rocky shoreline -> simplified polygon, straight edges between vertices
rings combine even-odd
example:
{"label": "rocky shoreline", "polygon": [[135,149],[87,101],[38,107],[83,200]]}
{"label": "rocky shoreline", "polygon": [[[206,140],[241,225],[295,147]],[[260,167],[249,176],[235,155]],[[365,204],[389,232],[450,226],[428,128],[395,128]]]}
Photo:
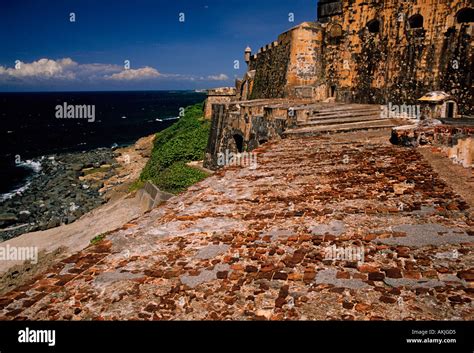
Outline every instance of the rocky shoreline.
{"label": "rocky shoreline", "polygon": [[105,178],[111,177],[117,164],[112,149],[101,148],[81,153],[55,154],[42,157],[35,161],[41,163],[41,170],[30,177],[29,184],[25,190],[4,201],[0,205],[0,240],[6,240],[27,232],[44,230],[73,222],[84,214],[105,202],[103,195],[99,190],[104,186],[100,180],[88,180],[82,177],[99,170],[105,172]]}
{"label": "rocky shoreline", "polygon": [[85,214],[105,203],[112,197],[113,192],[119,189],[128,190],[123,184],[128,184],[138,177],[144,162],[148,157],[154,135],[139,139],[134,145],[118,149],[102,148],[84,152],[48,155],[34,160],[41,163],[41,170],[30,177],[28,187],[6,200],[0,203],[0,241],[4,241],[26,233],[45,230],[74,222]]}

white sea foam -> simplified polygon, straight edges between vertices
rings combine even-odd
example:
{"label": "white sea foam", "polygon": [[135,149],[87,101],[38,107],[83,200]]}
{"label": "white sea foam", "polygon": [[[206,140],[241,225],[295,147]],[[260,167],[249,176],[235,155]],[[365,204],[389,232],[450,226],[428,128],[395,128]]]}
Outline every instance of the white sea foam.
{"label": "white sea foam", "polygon": [[0,196],[0,203],[1,203],[9,199],[10,199],[19,194],[21,194],[26,190],[27,190],[31,183],[31,181],[27,181],[23,186],[19,187],[8,193],[2,194]]}
{"label": "white sea foam", "polygon": [[[37,161],[31,160],[28,160],[18,163],[18,166],[25,167],[32,169],[35,173],[37,173],[41,171],[42,167],[40,160],[35,160]],[[45,157],[41,157],[42,160]]]}
{"label": "white sea foam", "polygon": [[[17,195],[20,195],[28,189],[31,183],[31,177],[30,177],[26,180],[25,184],[17,188],[10,192],[2,194],[0,194],[0,203],[12,198]],[[34,171],[35,174],[40,172],[42,168],[41,161],[44,157],[44,156],[37,160],[29,160],[23,161],[17,164],[17,165],[21,167],[28,168]]]}

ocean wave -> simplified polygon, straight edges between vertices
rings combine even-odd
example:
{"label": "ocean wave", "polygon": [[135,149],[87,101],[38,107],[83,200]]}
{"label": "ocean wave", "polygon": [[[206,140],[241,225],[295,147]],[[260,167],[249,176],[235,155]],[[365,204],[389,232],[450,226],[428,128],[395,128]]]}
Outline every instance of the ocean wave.
{"label": "ocean wave", "polygon": [[[0,203],[12,198],[17,195],[21,195],[25,191],[28,189],[31,184],[31,180],[32,176],[26,177],[26,182],[21,186],[15,189],[8,193],[0,194]],[[41,160],[44,160],[44,155],[38,160],[29,160],[23,161],[17,164],[17,166],[25,168],[31,169],[35,174],[40,172],[42,168]]]}
{"label": "ocean wave", "polygon": [[10,192],[2,194],[0,194],[0,203],[12,198],[17,195],[21,195],[22,193],[28,189],[31,183],[31,180],[27,180],[27,182],[22,186],[17,188]]}
{"label": "ocean wave", "polygon": [[148,120],[146,121],[150,123],[155,122],[162,122],[164,121],[177,120],[181,118],[178,116],[176,117],[172,117],[160,118],[156,118],[153,120]]}
{"label": "ocean wave", "polygon": [[44,159],[44,155],[40,160],[28,160],[18,163],[18,166],[25,167],[31,169],[36,173],[40,172],[42,168],[41,160]]}

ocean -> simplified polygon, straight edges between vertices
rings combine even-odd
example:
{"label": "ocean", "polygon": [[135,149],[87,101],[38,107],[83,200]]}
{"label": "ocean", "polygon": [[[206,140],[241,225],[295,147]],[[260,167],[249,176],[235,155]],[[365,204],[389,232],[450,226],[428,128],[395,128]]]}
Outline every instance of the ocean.
{"label": "ocean", "polygon": [[[101,147],[123,146],[134,143],[138,138],[161,131],[175,122],[179,117],[180,108],[204,101],[205,94],[192,91],[135,91],[127,92],[52,92],[30,93],[0,93],[0,195],[23,188],[31,174],[41,171],[40,157],[48,154],[87,151]],[[86,105],[94,108],[94,119],[70,118],[57,118],[57,106]]]}

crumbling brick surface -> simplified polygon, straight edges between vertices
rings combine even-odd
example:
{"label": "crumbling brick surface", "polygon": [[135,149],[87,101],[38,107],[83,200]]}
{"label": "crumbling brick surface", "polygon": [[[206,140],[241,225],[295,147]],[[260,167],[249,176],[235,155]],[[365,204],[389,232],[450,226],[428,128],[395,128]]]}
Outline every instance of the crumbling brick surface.
{"label": "crumbling brick surface", "polygon": [[[323,137],[288,139],[268,143],[258,149],[258,169],[232,167],[223,169],[157,209],[110,235],[103,241],[57,264],[45,274],[0,298],[0,318],[5,319],[64,319],[217,320],[221,319],[244,320],[268,319],[275,320],[474,320],[472,305],[474,276],[473,239],[474,216],[466,202],[441,181],[416,150],[389,145],[387,138],[366,140],[370,133],[359,132]],[[362,262],[327,259],[327,248],[364,247],[364,257]]]}

